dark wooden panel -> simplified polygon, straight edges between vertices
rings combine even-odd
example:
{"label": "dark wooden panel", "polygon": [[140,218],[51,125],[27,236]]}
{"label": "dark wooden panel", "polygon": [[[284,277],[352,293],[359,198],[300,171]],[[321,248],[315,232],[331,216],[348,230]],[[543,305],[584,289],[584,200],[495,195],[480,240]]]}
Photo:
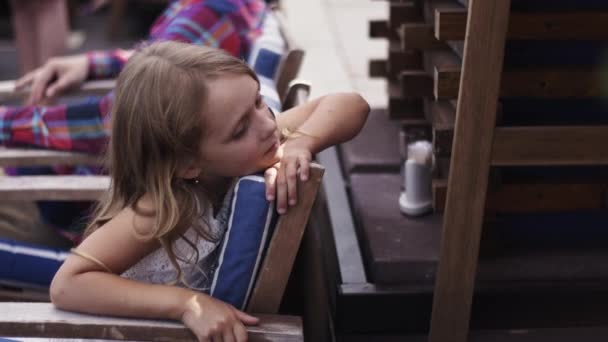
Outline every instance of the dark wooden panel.
{"label": "dark wooden panel", "polygon": [[492,165],[500,166],[515,165],[581,165],[608,164],[608,145],[606,141],[608,134],[608,126],[561,126],[559,127],[502,127],[496,128],[492,147]]}
{"label": "dark wooden panel", "polygon": [[[593,11],[593,12],[576,11],[570,12],[512,13],[509,25],[508,39],[519,40],[566,40],[570,39],[577,40],[608,40],[608,30],[597,29],[603,27],[608,19],[608,12]],[[466,26],[467,14],[466,9],[446,9],[438,8],[435,12],[435,23],[434,34],[437,39],[442,41],[453,40],[463,40]]]}
{"label": "dark wooden panel", "polygon": [[[488,191],[485,209],[486,213],[516,213],[539,212],[550,212],[606,209],[608,194],[608,182],[567,183],[554,182],[550,183],[515,183],[503,184],[493,191]],[[447,194],[447,181],[443,179],[433,180],[433,203],[435,211],[442,212],[444,207]]]}

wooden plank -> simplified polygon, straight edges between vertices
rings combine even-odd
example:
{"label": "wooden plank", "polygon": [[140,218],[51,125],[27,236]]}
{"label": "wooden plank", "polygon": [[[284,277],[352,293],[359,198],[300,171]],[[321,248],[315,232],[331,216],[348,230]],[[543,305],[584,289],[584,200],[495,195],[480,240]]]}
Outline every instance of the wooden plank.
{"label": "wooden plank", "polygon": [[388,65],[387,60],[375,59],[373,59],[369,61],[368,68],[369,73],[368,74],[370,78],[384,78],[388,77]]}
{"label": "wooden plank", "polygon": [[[496,191],[488,191],[485,213],[518,213],[551,212],[581,210],[607,209],[608,183],[580,183],[516,183],[502,184]],[[433,201],[434,209],[438,212],[443,212],[447,193],[447,180],[443,179],[433,180]]]}
{"label": "wooden plank", "polygon": [[495,129],[491,163],[496,166],[519,165],[585,165],[608,164],[608,145],[606,141],[608,134],[608,126],[545,126],[541,127],[500,127]]}
{"label": "wooden plank", "polygon": [[286,285],[306,226],[308,222],[308,218],[324,173],[324,168],[317,164],[312,164],[310,170],[310,178],[305,182],[298,180],[298,203],[280,217],[260,270],[248,307],[248,311],[263,313],[277,313],[279,308]]}
{"label": "wooden plank", "polygon": [[398,38],[397,34],[394,29],[389,26],[389,22],[386,20],[369,20],[368,32],[369,38],[397,39]]}
{"label": "wooden plank", "polygon": [[338,260],[339,272],[339,278],[343,284],[367,282],[367,278],[360,247],[357,237],[354,220],[351,214],[351,205],[346,192],[346,185],[342,175],[337,149],[335,146],[318,153],[318,159],[326,168],[326,172],[323,178],[323,191],[327,200],[327,208],[331,224],[329,226],[334,239],[336,256]]}
{"label": "wooden plank", "polygon": [[433,77],[433,94],[436,99],[440,99],[444,93],[455,94],[457,95],[451,98],[456,98],[458,93],[460,78],[461,60],[451,49],[446,47],[446,48],[425,52],[423,60],[424,69]]}
{"label": "wooden plank", "polygon": [[420,5],[415,3],[414,1],[404,1],[406,2],[397,3],[391,2],[389,9],[389,25],[394,28],[398,27],[402,24],[407,22],[418,21],[422,21],[422,14],[420,10]]}
{"label": "wooden plank", "polygon": [[40,290],[20,288],[5,287],[0,285],[0,302],[9,301],[16,301],[39,302],[50,302],[50,298],[48,290]]}
{"label": "wooden plank", "polygon": [[[608,72],[592,68],[565,68],[561,69],[547,68],[532,68],[530,69],[517,69],[505,70],[502,80],[500,92],[501,97],[572,98],[602,98],[607,96],[601,80],[608,78]],[[453,67],[437,67],[434,72],[434,93],[436,99],[453,99],[458,97],[460,69]]]}
{"label": "wooden plank", "polygon": [[407,98],[414,98],[431,97],[433,93],[433,81],[432,77],[427,74],[424,70],[406,70],[399,73],[400,78],[402,95]]}
{"label": "wooden plank", "polygon": [[417,69],[422,67],[422,55],[421,51],[417,50],[402,50],[399,41],[389,41],[388,62],[388,67],[389,79],[393,75],[397,75],[399,71],[406,69]]}
{"label": "wooden plank", "polygon": [[446,157],[450,155],[452,146],[454,125],[456,113],[452,104],[447,101],[433,101],[425,104],[425,114],[432,124],[432,137],[433,149],[436,157]]}
{"label": "wooden plank", "polygon": [[[608,39],[608,31],[597,29],[604,26],[608,19],[608,12],[602,11],[586,11],[573,12],[558,12],[528,13],[516,12],[511,15],[508,34],[508,39],[517,40],[595,40],[602,41]],[[466,9],[438,8],[435,12],[435,21],[434,34],[437,39],[442,41],[453,40],[464,40],[467,16]]]}
{"label": "wooden plank", "polygon": [[15,166],[38,166],[61,165],[101,165],[103,161],[103,157],[83,153],[62,151],[33,149],[15,148],[0,148],[0,167]]}
{"label": "wooden plank", "polygon": [[[89,81],[85,82],[79,87],[65,93],[65,95],[75,94],[82,95],[104,95],[114,89],[115,84],[115,80],[98,80],[94,81]],[[6,81],[0,81],[0,101],[19,100],[29,95],[30,89],[26,89],[15,93],[15,80],[8,80]]]}
{"label": "wooden plank", "polygon": [[440,41],[435,38],[432,25],[424,23],[407,23],[401,25],[397,32],[400,40],[402,49],[417,49],[424,50],[435,49],[445,47],[445,43]]}
{"label": "wooden plank", "polygon": [[429,341],[434,342],[452,341],[463,342],[467,340],[474,283],[476,271],[491,153],[491,145],[495,121],[506,34],[508,26],[510,0],[494,1],[470,0],[462,79],[460,85],[456,120],[455,139],[452,150],[452,157],[441,245],[441,252],[435,287]]}
{"label": "wooden plank", "polygon": [[105,176],[83,176],[68,175],[64,176],[30,176],[0,177],[0,198],[8,200],[67,200],[71,201],[78,200],[97,200],[108,190],[110,183],[109,177]]}
{"label": "wooden plank", "polygon": [[421,98],[408,98],[403,95],[401,84],[398,82],[389,80],[387,87],[389,100],[388,107],[388,114],[391,119],[416,119],[424,117],[423,102]]}
{"label": "wooden plank", "polygon": [[[0,304],[0,335],[5,336],[21,337],[66,338],[86,338],[120,340],[159,341],[196,341],[194,335],[181,323],[172,321],[137,319],[111,317],[82,314],[58,310],[50,303],[17,303],[5,302]],[[259,325],[246,327],[250,341],[303,341],[302,328],[302,321],[297,317],[289,316],[259,315],[261,321]]]}

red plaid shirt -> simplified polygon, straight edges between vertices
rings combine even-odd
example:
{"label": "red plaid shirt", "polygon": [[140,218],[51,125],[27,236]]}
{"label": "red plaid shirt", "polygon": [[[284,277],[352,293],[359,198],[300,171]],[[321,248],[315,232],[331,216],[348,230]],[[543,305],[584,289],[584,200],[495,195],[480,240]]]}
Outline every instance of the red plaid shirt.
{"label": "red plaid shirt", "polygon": [[[103,97],[91,97],[77,104],[50,106],[0,106],[0,144],[9,146],[28,145],[53,149],[79,151],[97,154],[103,153],[109,138],[109,118],[113,97],[111,93]],[[149,41],[172,40],[211,46],[223,49],[235,56],[244,57],[249,51],[252,40],[260,34],[262,20],[266,9],[264,0],[178,0],[171,3],[150,29]],[[123,50],[97,51],[88,53],[90,79],[109,78],[117,76],[130,56],[130,52]]]}

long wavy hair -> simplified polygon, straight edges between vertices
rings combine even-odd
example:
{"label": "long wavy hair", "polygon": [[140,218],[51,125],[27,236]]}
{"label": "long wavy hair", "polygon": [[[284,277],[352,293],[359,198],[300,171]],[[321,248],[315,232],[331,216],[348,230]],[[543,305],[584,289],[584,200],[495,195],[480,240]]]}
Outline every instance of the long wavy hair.
{"label": "long wavy hair", "polygon": [[[145,239],[158,239],[178,273],[176,280],[185,281],[171,243],[180,236],[194,248],[194,244],[182,235],[191,226],[202,238],[212,241],[218,240],[206,223],[201,223],[199,219],[206,210],[211,210],[208,199],[213,195],[200,184],[178,177],[177,172],[201,155],[201,143],[205,134],[204,119],[204,104],[208,95],[207,80],[228,75],[248,75],[259,82],[254,72],[242,61],[218,49],[175,42],[166,41],[147,45],[132,56],[118,77],[112,109],[112,128],[106,165],[111,179],[111,187],[105,198],[100,201],[85,232],[85,237],[114,217],[123,208],[130,207],[139,215],[154,217],[153,229],[135,233]],[[137,203],[144,195],[152,200],[154,210],[150,212],[138,207]]]}

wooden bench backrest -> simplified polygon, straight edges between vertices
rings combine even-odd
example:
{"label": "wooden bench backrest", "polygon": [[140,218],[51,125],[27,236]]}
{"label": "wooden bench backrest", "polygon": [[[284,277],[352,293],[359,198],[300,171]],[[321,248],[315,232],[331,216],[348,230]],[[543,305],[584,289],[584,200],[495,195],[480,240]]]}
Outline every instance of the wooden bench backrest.
{"label": "wooden bench backrest", "polygon": [[[76,338],[153,341],[196,341],[190,330],[178,322],[108,317],[80,314],[58,310],[50,303],[0,303],[0,336],[22,337],[59,338]],[[258,315],[261,323],[257,326],[247,326],[249,341],[303,341],[302,324],[300,317],[269,315]]]}

